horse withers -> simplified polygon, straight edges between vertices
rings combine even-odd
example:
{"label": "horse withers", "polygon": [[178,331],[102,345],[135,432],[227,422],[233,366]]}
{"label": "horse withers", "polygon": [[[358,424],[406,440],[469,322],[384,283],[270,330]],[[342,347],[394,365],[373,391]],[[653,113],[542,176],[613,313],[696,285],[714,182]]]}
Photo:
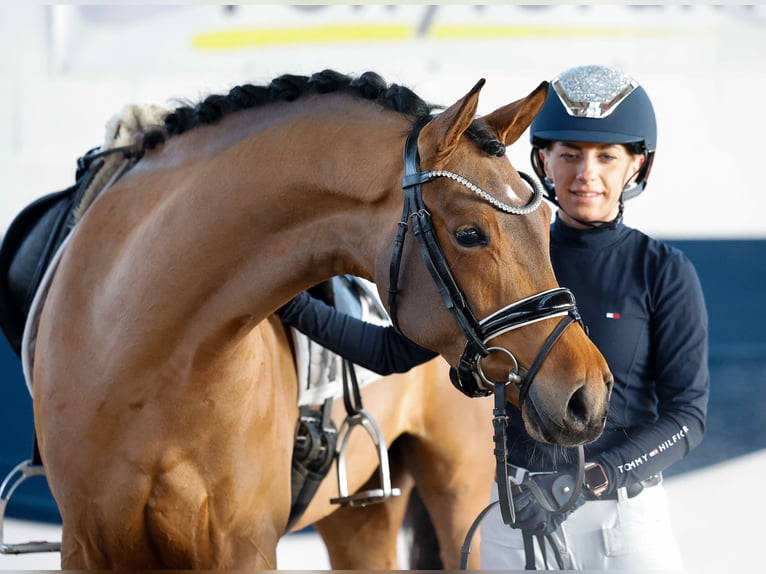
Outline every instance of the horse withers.
{"label": "horse withers", "polygon": [[[502,153],[524,132],[544,101],[547,85],[482,117],[475,116],[483,81],[438,115],[411,91],[369,73],[353,79],[327,70],[311,77],[281,76],[266,86],[245,85],[167,114],[163,125],[144,134],[135,152],[142,158],[94,201],[72,231],[40,307],[39,322],[26,330],[36,349],[31,372],[35,427],[48,480],[63,520],[61,556],[64,569],[149,568],[196,569],[276,568],[276,543],[284,533],[290,510],[290,469],[296,410],[297,381],[288,336],[273,311],[300,291],[340,273],[350,273],[374,281],[401,331],[413,340],[440,353],[452,367],[485,381],[533,381],[526,371],[535,371],[534,385],[507,384],[507,399],[523,406],[524,420],[532,437],[569,446],[592,440],[602,431],[612,379],[602,356],[579,327],[566,328],[549,344],[563,314],[546,304],[552,297],[569,316],[574,306],[556,284],[548,254],[549,210]],[[515,324],[518,313],[533,320]],[[446,384],[440,393],[457,392]]]}

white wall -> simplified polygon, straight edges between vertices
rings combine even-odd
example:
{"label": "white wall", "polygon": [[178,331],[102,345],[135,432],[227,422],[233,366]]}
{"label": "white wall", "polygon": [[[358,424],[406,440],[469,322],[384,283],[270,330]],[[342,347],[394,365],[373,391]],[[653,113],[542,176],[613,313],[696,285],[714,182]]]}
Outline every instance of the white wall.
{"label": "white wall", "polygon": [[[654,100],[659,123],[659,147],[647,193],[627,205],[626,222],[660,237],[766,237],[766,226],[761,219],[766,193],[758,177],[763,159],[759,149],[766,129],[762,100],[766,92],[766,9],[762,7],[573,5],[536,7],[443,5],[349,6],[247,5],[228,13],[222,5],[170,6],[71,5],[47,6],[21,4],[0,6],[0,75],[0,230],[29,200],[72,183],[76,157],[102,142],[105,122],[127,103],[166,103],[177,97],[192,99],[245,82],[264,82],[283,73],[309,73],[327,68],[355,74],[371,69],[380,73],[389,81],[408,85],[431,102],[449,104],[469,90],[481,76],[487,79],[479,112],[485,113],[524,94],[565,68],[585,63],[601,63],[621,67],[641,82]],[[525,136],[509,153],[518,168],[529,171],[528,141]],[[232,41],[234,31],[245,33],[246,45],[220,48],[220,41]],[[220,40],[216,49],[199,43],[212,37]]]}

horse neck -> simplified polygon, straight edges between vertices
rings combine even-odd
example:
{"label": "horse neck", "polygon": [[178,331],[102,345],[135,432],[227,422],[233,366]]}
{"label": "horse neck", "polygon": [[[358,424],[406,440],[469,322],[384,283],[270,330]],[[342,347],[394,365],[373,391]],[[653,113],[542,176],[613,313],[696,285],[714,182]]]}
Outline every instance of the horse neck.
{"label": "horse neck", "polygon": [[[372,279],[375,262],[382,249],[389,250],[401,209],[401,148],[407,127],[406,119],[394,113],[349,106],[349,99],[329,98],[330,105],[320,114],[313,110],[294,112],[294,103],[280,106],[285,111],[285,120],[276,124],[272,115],[257,110],[249,114],[223,122],[219,129],[233,127],[228,145],[205,144],[203,130],[176,149],[178,153],[188,150],[194,161],[182,161],[186,181],[193,181],[198,192],[179,195],[180,208],[191,212],[189,220],[200,221],[198,245],[211,250],[210,257],[227,260],[219,269],[237,267],[237,272],[230,274],[228,292],[240,294],[231,298],[232,311],[256,318],[269,313],[302,290],[339,273],[350,273]],[[217,148],[213,157],[201,162],[200,150]],[[216,199],[211,201],[208,191],[214,189]]]}

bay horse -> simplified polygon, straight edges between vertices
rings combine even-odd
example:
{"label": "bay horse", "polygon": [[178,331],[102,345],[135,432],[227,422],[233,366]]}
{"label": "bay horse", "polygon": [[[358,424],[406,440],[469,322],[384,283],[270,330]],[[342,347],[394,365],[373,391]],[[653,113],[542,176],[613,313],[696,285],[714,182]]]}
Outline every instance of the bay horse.
{"label": "bay horse", "polygon": [[[594,439],[603,429],[612,377],[602,356],[576,324],[577,314],[572,295],[557,285],[548,254],[549,212],[531,179],[515,170],[503,153],[525,130],[545,100],[547,84],[483,117],[476,114],[484,79],[440,114],[410,90],[369,73],[353,78],[329,70],[310,76],[283,75],[264,86],[243,85],[169,112],[162,125],[138,137],[131,155],[136,163],[92,202],[70,234],[24,335],[32,384],[35,430],[48,481],[62,517],[61,561],[63,569],[275,569],[277,540],[284,534],[290,510],[290,466],[297,409],[295,368],[286,331],[273,312],[297,293],[337,274],[348,273],[374,281],[397,328],[412,340],[441,354],[456,374],[451,382],[472,398],[504,383],[507,400],[519,405],[532,438],[571,446]],[[455,393],[446,386],[431,393]]]}

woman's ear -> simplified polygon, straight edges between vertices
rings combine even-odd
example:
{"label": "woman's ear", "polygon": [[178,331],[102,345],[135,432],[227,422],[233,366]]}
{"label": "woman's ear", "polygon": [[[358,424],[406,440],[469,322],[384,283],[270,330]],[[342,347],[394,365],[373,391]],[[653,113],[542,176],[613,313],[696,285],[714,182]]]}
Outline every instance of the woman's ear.
{"label": "woman's ear", "polygon": [[550,178],[550,176],[547,165],[548,165],[547,158],[547,148],[541,148],[537,150],[537,152],[539,158],[540,164],[546,177]]}
{"label": "woman's ear", "polygon": [[647,158],[642,154],[634,155],[634,159],[631,163],[630,172],[632,174],[627,181],[626,184],[634,182]]}

